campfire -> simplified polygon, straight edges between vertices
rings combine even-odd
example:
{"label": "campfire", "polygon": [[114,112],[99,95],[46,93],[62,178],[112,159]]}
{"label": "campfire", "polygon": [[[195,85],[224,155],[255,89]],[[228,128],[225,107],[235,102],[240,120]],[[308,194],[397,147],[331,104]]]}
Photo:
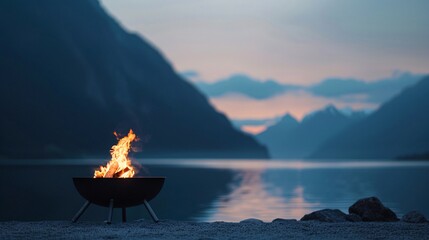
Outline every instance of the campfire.
{"label": "campfire", "polygon": [[131,161],[128,157],[128,154],[131,148],[131,142],[139,140],[131,128],[128,135],[124,137],[119,139],[119,135],[115,132],[114,133],[118,140],[117,144],[111,147],[110,154],[111,152],[111,158],[110,162],[108,162],[106,166],[100,166],[100,169],[94,172],[94,178],[132,178],[135,174],[135,168],[131,165]]}
{"label": "campfire", "polygon": [[155,213],[152,209],[149,203],[161,190],[165,181],[165,177],[135,177],[136,170],[132,165],[128,156],[129,152],[132,148],[132,142],[138,141],[138,138],[131,128],[127,135],[121,138],[115,131],[114,134],[118,140],[117,144],[112,146],[110,151],[111,159],[105,166],[100,166],[98,170],[95,170],[93,177],[77,177],[73,178],[74,185],[81,196],[87,200],[82,207],[73,218],[71,222],[76,222],[83,214],[92,203],[109,208],[108,216],[106,223],[111,224],[114,208],[122,208],[122,221],[126,223],[126,208],[143,204],[146,208],[152,218],[155,222],[159,221]]}

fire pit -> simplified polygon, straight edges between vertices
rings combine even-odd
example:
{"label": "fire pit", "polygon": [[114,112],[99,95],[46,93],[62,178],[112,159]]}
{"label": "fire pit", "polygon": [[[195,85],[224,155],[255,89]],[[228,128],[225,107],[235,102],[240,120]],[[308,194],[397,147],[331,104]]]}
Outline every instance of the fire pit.
{"label": "fire pit", "polygon": [[79,177],[73,178],[74,185],[81,196],[87,200],[80,210],[76,214],[71,221],[75,223],[92,203],[100,206],[109,207],[108,217],[106,223],[110,224],[112,222],[113,208],[122,208],[122,221],[126,223],[126,208],[143,204],[146,208],[155,223],[159,221],[155,213],[148,203],[151,200],[159,193],[163,186],[166,177],[133,177],[136,171],[128,158],[128,153],[131,146],[131,142],[137,140],[136,136],[131,129],[127,136],[120,139],[117,145],[112,146],[111,154],[112,158],[110,162],[105,167],[101,165],[99,170],[95,171],[93,178],[83,177]]}
{"label": "fire pit", "polygon": [[108,218],[106,222],[110,224],[112,220],[113,208],[122,208],[122,221],[126,223],[126,208],[139,205],[144,204],[155,223],[159,221],[156,215],[150,206],[148,202],[154,198],[160,191],[164,183],[165,177],[140,177],[138,178],[73,178],[74,185],[81,196],[85,198],[87,201],[74,217],[71,221],[76,222],[89,206],[92,203],[100,206],[109,207],[109,211]]}

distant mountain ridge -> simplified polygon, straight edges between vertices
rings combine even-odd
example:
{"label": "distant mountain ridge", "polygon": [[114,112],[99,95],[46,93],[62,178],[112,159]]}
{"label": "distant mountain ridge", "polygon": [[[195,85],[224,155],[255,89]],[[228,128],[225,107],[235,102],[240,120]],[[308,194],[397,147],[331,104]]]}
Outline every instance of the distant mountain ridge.
{"label": "distant mountain ridge", "polygon": [[204,96],[191,85],[179,77],[165,59],[155,48],[138,36],[127,32],[105,12],[97,0],[43,0],[37,1],[15,0],[0,2],[0,24],[2,31],[0,42],[0,110],[2,114],[0,121],[0,158],[27,158],[109,156],[109,149],[116,141],[112,134],[115,130],[125,132],[133,128],[142,139],[142,153],[138,156],[159,157],[227,157],[264,158],[268,156],[266,149],[249,136],[234,129],[225,116],[215,111]]}
{"label": "distant mountain ridge", "polygon": [[256,137],[259,141],[267,146],[273,158],[306,158],[314,151],[325,141],[338,132],[348,126],[366,117],[366,114],[361,112],[357,112],[353,114],[347,115],[338,110],[332,104],[323,109],[307,115],[301,122],[299,122],[289,114],[285,115],[283,119],[276,124],[268,128],[263,132],[257,135]]}
{"label": "distant mountain ridge", "polygon": [[313,158],[351,158],[355,159],[360,158],[372,159],[389,158],[389,159],[407,156],[423,156],[429,152],[429,77],[425,77],[416,84],[405,89],[399,94],[391,100],[382,105],[379,109],[363,120],[345,129],[334,136],[317,149],[311,156]]}

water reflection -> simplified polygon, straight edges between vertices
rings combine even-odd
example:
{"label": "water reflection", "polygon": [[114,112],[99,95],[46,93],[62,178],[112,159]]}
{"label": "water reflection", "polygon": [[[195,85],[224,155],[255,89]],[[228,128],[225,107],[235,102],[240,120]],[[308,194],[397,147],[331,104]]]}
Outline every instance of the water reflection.
{"label": "water reflection", "polygon": [[[277,218],[290,218],[299,219],[307,213],[326,208],[339,209],[347,213],[349,207],[358,199],[371,196],[377,196],[400,217],[405,213],[412,210],[417,210],[429,215],[427,184],[429,180],[429,162],[404,162],[390,161],[368,162],[344,162],[336,164],[332,162],[283,162],[241,161],[223,162],[210,161],[194,163],[203,168],[228,169],[237,172],[234,182],[230,187],[230,193],[217,197],[202,215],[198,215],[197,220],[208,221],[238,221],[252,217],[267,221]],[[188,161],[180,164],[191,166],[193,162]]]}
{"label": "water reflection", "polygon": [[[377,196],[400,216],[407,211],[418,210],[429,217],[429,193],[426,188],[429,181],[429,162],[405,162],[391,161],[363,162],[353,161],[333,162],[222,160],[154,160],[146,159],[141,161],[143,167],[139,173],[143,175],[158,175],[167,176],[167,181],[162,191],[151,203],[161,219],[212,221],[238,221],[252,217],[267,221],[277,218],[300,218],[306,213],[325,208],[336,208],[345,212],[357,199],[370,196]],[[70,179],[75,176],[88,176],[102,160],[86,159],[80,160],[37,161],[0,161],[0,220],[65,220],[70,218],[82,204],[84,200],[78,195]],[[102,221],[106,215],[106,209],[94,206],[83,216],[81,220]],[[143,205],[129,209],[129,220],[147,217]],[[115,213],[114,217],[121,217]]]}
{"label": "water reflection", "polygon": [[279,186],[274,185],[264,180],[265,171],[261,170],[237,171],[235,182],[237,183],[231,185],[231,192],[225,195],[218,197],[212,204],[208,210],[204,212],[202,216],[196,218],[197,220],[204,221],[227,221],[236,222],[250,217],[260,219],[264,221],[270,221],[278,217],[300,218],[312,208],[320,204],[316,202],[312,203],[304,201],[304,188],[298,184],[291,189],[291,197],[288,199],[284,197],[285,193],[284,191],[289,189],[284,189]]}

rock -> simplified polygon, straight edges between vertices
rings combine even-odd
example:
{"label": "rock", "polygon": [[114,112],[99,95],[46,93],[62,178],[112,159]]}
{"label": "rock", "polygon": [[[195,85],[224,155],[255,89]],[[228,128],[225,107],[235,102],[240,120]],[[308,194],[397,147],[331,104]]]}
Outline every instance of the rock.
{"label": "rock", "polygon": [[341,211],[337,209],[324,209],[322,210],[316,211],[309,214],[307,214],[301,218],[301,221],[315,220],[323,222],[347,222],[346,217],[347,215]]}
{"label": "rock", "polygon": [[411,211],[404,215],[401,220],[408,223],[423,223],[428,222],[424,215],[419,212],[415,211]]}
{"label": "rock", "polygon": [[346,220],[350,222],[362,222],[362,219],[359,215],[355,214],[351,213],[353,214],[350,214],[346,215]]}
{"label": "rock", "polygon": [[388,208],[384,206],[378,198],[374,197],[367,198],[361,199],[349,207],[349,214],[356,214],[361,217],[363,221],[370,222],[386,222],[397,221],[399,220],[394,212]]}
{"label": "rock", "polygon": [[284,223],[297,222],[297,220],[295,219],[289,219],[277,218],[273,220],[272,223]]}
{"label": "rock", "polygon": [[252,218],[248,218],[250,219],[246,219],[239,222],[242,223],[248,224],[249,223],[254,224],[258,224],[263,223],[263,221],[259,219]]}

